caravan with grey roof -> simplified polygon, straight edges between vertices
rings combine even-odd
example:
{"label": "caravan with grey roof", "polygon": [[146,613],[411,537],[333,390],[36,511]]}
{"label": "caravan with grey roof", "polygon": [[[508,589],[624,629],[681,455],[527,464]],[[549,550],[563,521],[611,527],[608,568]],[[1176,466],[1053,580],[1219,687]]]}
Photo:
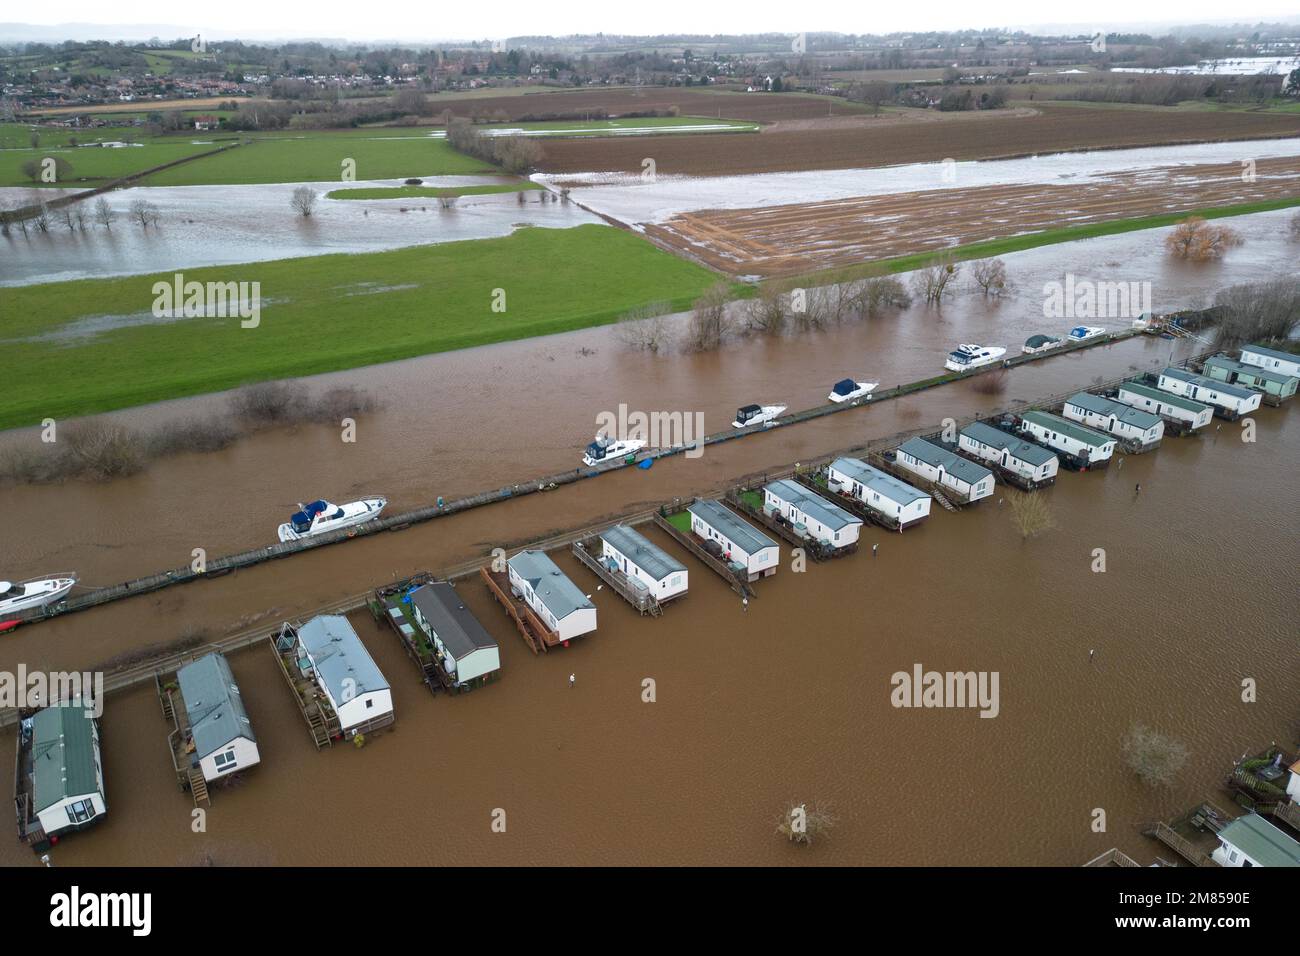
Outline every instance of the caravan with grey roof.
{"label": "caravan with grey roof", "polygon": [[763,508],[768,513],[775,512],[805,537],[809,537],[836,551],[857,545],[863,521],[839,506],[818,496],[802,485],[790,479],[781,479],[767,484],[763,490]]}
{"label": "caravan with grey roof", "polygon": [[684,564],[651,542],[633,528],[623,525],[616,525],[600,533],[603,561],[626,576],[628,580],[640,584],[660,603],[684,595],[688,589],[688,570]]}
{"label": "caravan with grey roof", "polygon": [[233,674],[224,655],[214,651],[182,667],[177,671],[176,680],[187,721],[188,742],[194,746],[190,752],[191,765],[198,768],[207,782],[229,777],[260,762],[258,745]]}
{"label": "caravan with grey roof", "polygon": [[300,674],[315,683],[337,716],[341,731],[346,736],[373,731],[393,723],[395,719],[392,697],[388,683],[346,617],[339,615],[321,615],[298,627],[294,633]]}
{"label": "caravan with grey roof", "polygon": [[1220,417],[1232,420],[1259,409],[1262,397],[1260,392],[1223,382],[1179,368],[1169,367],[1159,374],[1157,385],[1162,390],[1193,400],[1213,405]]}
{"label": "caravan with grey roof", "polygon": [[1064,402],[1063,411],[1064,417],[1110,433],[1125,442],[1129,451],[1145,451],[1155,448],[1161,443],[1164,432],[1164,422],[1156,415],[1136,408],[1127,404],[1085,392],[1078,392]]}
{"label": "caravan with grey roof", "polygon": [[1171,421],[1189,430],[1194,430],[1208,425],[1213,417],[1213,406],[1181,397],[1140,382],[1123,382],[1118,389],[1118,400]]}
{"label": "caravan with grey roof", "polygon": [[699,499],[688,507],[692,532],[707,543],[712,542],[721,549],[724,559],[750,581],[775,574],[779,563],[779,545],[757,530],[719,502],[712,499]]}
{"label": "caravan with grey roof", "polygon": [[897,460],[900,467],[955,493],[962,501],[972,503],[993,494],[995,479],[990,470],[958,455],[954,452],[921,438],[912,438],[897,448]]}
{"label": "caravan with grey roof", "polygon": [[1023,479],[1036,487],[1054,482],[1059,470],[1059,459],[1052,451],[982,422],[977,421],[961,429],[958,436],[958,447],[969,454],[996,465],[1008,472]]}
{"label": "caravan with grey roof", "polygon": [[595,631],[597,626],[596,608],[587,596],[565,575],[545,552],[540,550],[524,550],[507,561],[509,582],[516,595],[526,602],[549,629],[564,641]]}
{"label": "caravan with grey roof", "polygon": [[1280,350],[1253,344],[1242,346],[1240,359],[1242,363],[1291,377],[1300,377],[1300,353],[1286,352]]}
{"label": "caravan with grey roof", "polygon": [[413,590],[409,596],[415,621],[431,643],[439,664],[456,689],[461,690],[487,682],[500,668],[499,648],[497,643],[464,604],[455,588],[446,581],[435,581]]}
{"label": "caravan with grey roof", "polygon": [[888,524],[902,530],[920,522],[929,516],[932,499],[930,495],[856,458],[841,457],[831,463],[827,472],[828,487],[833,491],[857,500],[885,519]]}

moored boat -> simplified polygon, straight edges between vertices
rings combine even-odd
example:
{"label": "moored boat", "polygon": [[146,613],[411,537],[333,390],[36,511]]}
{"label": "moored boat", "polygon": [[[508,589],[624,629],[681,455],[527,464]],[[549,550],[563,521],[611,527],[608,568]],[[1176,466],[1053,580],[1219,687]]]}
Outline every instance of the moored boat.
{"label": "moored boat", "polygon": [[278,535],[281,542],[293,541],[357,525],[379,516],[388,501],[381,495],[357,500],[340,506],[322,499],[299,505],[299,511],[292,515],[290,521],[279,526]]}
{"label": "moored boat", "polygon": [[1061,339],[1048,335],[1038,334],[1027,339],[1022,348],[1023,354],[1031,354],[1045,352],[1060,345]]}
{"label": "moored boat", "polygon": [[954,351],[950,352],[945,363],[945,368],[952,371],[961,372],[982,366],[992,364],[1002,357],[1006,352],[1005,348],[994,346],[984,346],[976,344],[960,344]]}
{"label": "moored boat", "polygon": [[786,410],[787,405],[764,405],[750,404],[739,408],[732,424],[734,428],[745,428],[761,424],[765,425],[770,424],[782,413]]}
{"label": "moored boat", "polygon": [[33,579],[21,582],[0,581],[0,616],[42,607],[53,603],[65,597],[76,584],[76,575],[69,572],[46,578]]}
{"label": "moored boat", "polygon": [[840,403],[853,400],[867,396],[879,385],[875,382],[862,382],[847,378],[835,383],[828,397],[829,402]]}
{"label": "moored boat", "polygon": [[647,443],[643,440],[635,439],[618,440],[603,434],[597,434],[594,439],[586,448],[582,458],[583,463],[589,467],[594,467],[611,462],[625,459],[645,447]]}
{"label": "moored boat", "polygon": [[1068,338],[1072,343],[1085,341],[1105,334],[1106,330],[1104,327],[1098,327],[1084,326],[1080,325],[1071,329],[1068,334]]}

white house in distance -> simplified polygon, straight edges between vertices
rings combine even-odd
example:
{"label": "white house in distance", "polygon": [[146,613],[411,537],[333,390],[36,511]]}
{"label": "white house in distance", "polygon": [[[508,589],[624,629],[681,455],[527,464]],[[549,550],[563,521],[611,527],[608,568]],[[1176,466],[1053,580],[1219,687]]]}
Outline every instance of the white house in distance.
{"label": "white house in distance", "polygon": [[688,570],[684,564],[651,542],[633,528],[623,525],[616,525],[600,533],[603,560],[610,563],[631,580],[639,582],[660,602],[684,595],[688,589]]}
{"label": "white house in distance", "polygon": [[428,637],[443,669],[458,688],[480,682],[500,669],[499,646],[464,604],[453,586],[445,581],[436,581],[417,588],[410,594],[411,606],[416,622]]}
{"label": "white house in distance", "polygon": [[178,669],[176,679],[187,717],[190,737],[194,745],[191,766],[197,764],[205,780],[212,781],[248,768],[260,762],[258,746],[237,685],[225,656],[214,651]]}
{"label": "white house in distance", "polygon": [[1257,814],[1250,812],[1228,823],[1216,835],[1221,844],[1211,853],[1214,861],[1225,867],[1300,867],[1300,843]]}
{"label": "white house in distance", "polygon": [[1059,470],[1059,459],[1050,450],[982,422],[975,422],[960,429],[958,440],[959,447],[985,461],[991,462],[1037,486],[1054,482]]}
{"label": "white house in distance", "polygon": [[1050,413],[1039,411],[1028,411],[1021,415],[1022,426],[1035,440],[1066,454],[1090,467],[1108,467],[1116,445],[1116,440],[1112,437]]}
{"label": "white house in distance", "polygon": [[1242,347],[1240,361],[1244,364],[1252,365],[1291,377],[1300,377],[1300,354],[1285,352],[1257,345],[1247,345]]}
{"label": "white house in distance", "polygon": [[1187,425],[1191,431],[1209,424],[1213,416],[1213,406],[1194,401],[1142,383],[1124,382],[1118,388],[1118,400],[1143,410]]}
{"label": "white house in distance", "polygon": [[1221,416],[1232,420],[1259,409],[1262,397],[1259,392],[1196,374],[1183,369],[1170,367],[1159,373],[1158,386],[1162,390],[1194,400],[1211,404],[1217,409]]}
{"label": "white house in distance", "polygon": [[543,550],[524,550],[508,560],[508,575],[511,586],[542,620],[563,641],[595,631],[597,626],[595,606],[587,597],[558,567]]}
{"label": "white house in distance", "polygon": [[107,813],[98,724],[80,701],[48,706],[20,721],[20,773],[29,774],[28,817],[35,817],[47,837],[85,828]]}
{"label": "white house in distance", "polygon": [[392,724],[395,716],[389,685],[346,617],[339,615],[321,615],[310,620],[297,629],[296,636],[300,656],[299,668],[304,677],[311,676],[337,715],[342,733],[348,736],[368,732]]}
{"label": "white house in distance", "polygon": [[898,464],[907,470],[953,491],[971,503],[993,494],[995,480],[992,471],[940,446],[920,438],[911,438],[897,449]]}
{"label": "white house in distance", "polygon": [[1159,416],[1136,408],[1130,405],[1085,392],[1079,392],[1064,401],[1063,412],[1064,417],[1107,432],[1145,451],[1157,447],[1163,438],[1164,424]]}
{"label": "white house in distance", "polygon": [[835,550],[849,547],[857,544],[863,521],[845,509],[816,495],[802,485],[790,479],[782,479],[769,483],[763,490],[765,511],[776,511],[797,530],[801,530],[808,536]]}
{"label": "white house in distance", "polygon": [[692,532],[704,540],[718,542],[727,561],[743,568],[749,581],[775,574],[779,563],[779,546],[719,502],[712,499],[700,499],[688,506]]}
{"label": "white house in distance", "polygon": [[873,510],[896,522],[901,530],[918,523],[929,516],[932,496],[856,458],[842,457],[832,462],[828,469],[828,485],[832,490],[856,499]]}

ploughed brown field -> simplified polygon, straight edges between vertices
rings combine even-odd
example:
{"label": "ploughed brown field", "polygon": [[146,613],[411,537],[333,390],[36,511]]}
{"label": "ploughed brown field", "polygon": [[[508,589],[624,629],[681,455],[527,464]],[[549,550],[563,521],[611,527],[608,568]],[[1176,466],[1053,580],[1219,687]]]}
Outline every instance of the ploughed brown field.
{"label": "ploughed brown field", "polygon": [[[658,174],[713,176],[804,170],[874,167],[907,163],[1006,158],[1037,153],[1295,136],[1300,134],[1300,114],[1172,111],[1038,106],[1034,108],[964,114],[911,113],[854,116],[819,124],[812,115],[793,122],[776,120],[756,137],[724,134],[557,140],[546,141],[541,169],[549,173],[604,171],[641,172],[644,157],[654,157]],[[743,118],[742,113],[724,111],[722,115]],[[745,102],[749,97],[725,97]]]}
{"label": "ploughed brown field", "polygon": [[664,246],[733,275],[786,276],[1066,226],[1282,198],[1300,198],[1300,157],[1258,160],[1254,182],[1243,182],[1241,164],[1215,164],[1117,173],[1085,182],[944,189],[749,209],[703,210],[675,216],[664,223],[646,226],[646,234]]}
{"label": "ploughed brown field", "polygon": [[566,115],[602,110],[613,116],[646,111],[667,111],[676,106],[681,115],[738,119],[765,123],[816,117],[862,115],[867,108],[841,99],[794,94],[766,94],[731,91],[708,91],[679,87],[644,87],[608,89],[552,90],[502,96],[432,97],[430,101],[436,113],[448,108],[457,116],[487,115],[502,111],[513,121],[547,118],[556,114]]}

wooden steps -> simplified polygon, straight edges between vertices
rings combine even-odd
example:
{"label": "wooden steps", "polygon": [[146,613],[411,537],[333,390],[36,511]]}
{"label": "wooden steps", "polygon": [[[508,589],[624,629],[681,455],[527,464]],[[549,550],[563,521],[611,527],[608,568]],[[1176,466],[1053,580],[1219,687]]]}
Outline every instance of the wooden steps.
{"label": "wooden steps", "polygon": [[1214,867],[1218,865],[1210,857],[1199,850],[1189,841],[1164,822],[1159,822],[1144,832],[1144,835],[1152,837],[1167,845],[1185,859],[1198,867]]}
{"label": "wooden steps", "polygon": [[199,768],[191,768],[188,775],[189,787],[196,808],[201,800],[211,806],[211,801],[206,780]]}

